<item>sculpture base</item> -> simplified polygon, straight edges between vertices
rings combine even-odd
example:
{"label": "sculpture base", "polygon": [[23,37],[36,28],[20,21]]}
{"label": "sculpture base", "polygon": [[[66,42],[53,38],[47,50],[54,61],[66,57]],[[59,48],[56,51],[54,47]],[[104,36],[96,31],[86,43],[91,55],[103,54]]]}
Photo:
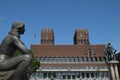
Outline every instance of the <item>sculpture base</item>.
{"label": "sculpture base", "polygon": [[120,62],[116,60],[111,60],[113,61],[108,61],[109,64],[118,64]]}

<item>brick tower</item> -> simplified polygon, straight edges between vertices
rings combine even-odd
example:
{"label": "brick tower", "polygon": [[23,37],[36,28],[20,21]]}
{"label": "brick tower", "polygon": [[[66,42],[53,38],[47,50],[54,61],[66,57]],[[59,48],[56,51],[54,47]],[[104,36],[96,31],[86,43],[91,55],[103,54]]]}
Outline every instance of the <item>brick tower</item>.
{"label": "brick tower", "polygon": [[78,29],[75,31],[74,40],[74,44],[87,45],[89,45],[89,34],[87,29]]}
{"label": "brick tower", "polygon": [[53,29],[42,29],[41,34],[41,44],[54,44],[54,33]]}

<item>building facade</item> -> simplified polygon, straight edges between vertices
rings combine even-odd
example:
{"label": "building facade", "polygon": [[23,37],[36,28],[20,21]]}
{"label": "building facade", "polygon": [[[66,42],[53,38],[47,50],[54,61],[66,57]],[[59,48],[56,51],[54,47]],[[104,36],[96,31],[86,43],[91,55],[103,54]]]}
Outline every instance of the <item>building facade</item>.
{"label": "building facade", "polygon": [[74,44],[72,45],[55,45],[54,42],[54,31],[51,29],[43,29],[41,32],[41,44],[36,44],[38,45],[33,44],[31,45],[31,49],[32,49],[35,56],[38,60],[40,60],[41,65],[40,66],[37,72],[32,74],[32,75],[30,78],[30,80],[109,80],[109,70],[108,66],[105,61],[105,54],[104,56],[105,45],[103,44],[99,44],[91,45],[89,41],[89,34],[87,29],[77,29],[75,32],[73,39]]}

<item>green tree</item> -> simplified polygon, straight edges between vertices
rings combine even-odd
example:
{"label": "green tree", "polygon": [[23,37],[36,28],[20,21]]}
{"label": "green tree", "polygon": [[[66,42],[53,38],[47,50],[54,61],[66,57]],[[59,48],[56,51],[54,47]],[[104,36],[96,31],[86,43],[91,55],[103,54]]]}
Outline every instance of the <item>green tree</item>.
{"label": "green tree", "polygon": [[[33,50],[30,50],[30,54],[31,54],[33,58],[32,62],[30,66],[30,73],[37,72],[35,71],[39,68],[40,64],[40,61],[34,57],[34,55],[32,51]],[[13,55],[13,57],[18,56],[22,54],[18,49]]]}

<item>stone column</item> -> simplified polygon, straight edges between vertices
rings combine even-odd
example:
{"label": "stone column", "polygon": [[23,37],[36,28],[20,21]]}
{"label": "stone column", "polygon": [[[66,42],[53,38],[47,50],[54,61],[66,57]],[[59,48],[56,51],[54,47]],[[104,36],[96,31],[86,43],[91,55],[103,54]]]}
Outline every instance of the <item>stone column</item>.
{"label": "stone column", "polygon": [[111,78],[112,80],[116,80],[115,75],[114,68],[113,64],[110,64],[110,66]]}
{"label": "stone column", "polygon": [[67,72],[65,77],[66,79],[67,80],[67,77],[68,73]]}
{"label": "stone column", "polygon": [[71,80],[72,80],[72,73],[71,75]]}
{"label": "stone column", "polygon": [[115,66],[115,68],[116,80],[119,80],[119,77],[117,64],[113,65]]}
{"label": "stone column", "polygon": [[110,61],[108,62],[109,64],[111,75],[111,79],[114,80],[119,80],[118,68],[117,65],[119,62],[115,60],[114,61]]}
{"label": "stone column", "polygon": [[48,75],[48,71],[47,74],[47,80],[49,79]]}

